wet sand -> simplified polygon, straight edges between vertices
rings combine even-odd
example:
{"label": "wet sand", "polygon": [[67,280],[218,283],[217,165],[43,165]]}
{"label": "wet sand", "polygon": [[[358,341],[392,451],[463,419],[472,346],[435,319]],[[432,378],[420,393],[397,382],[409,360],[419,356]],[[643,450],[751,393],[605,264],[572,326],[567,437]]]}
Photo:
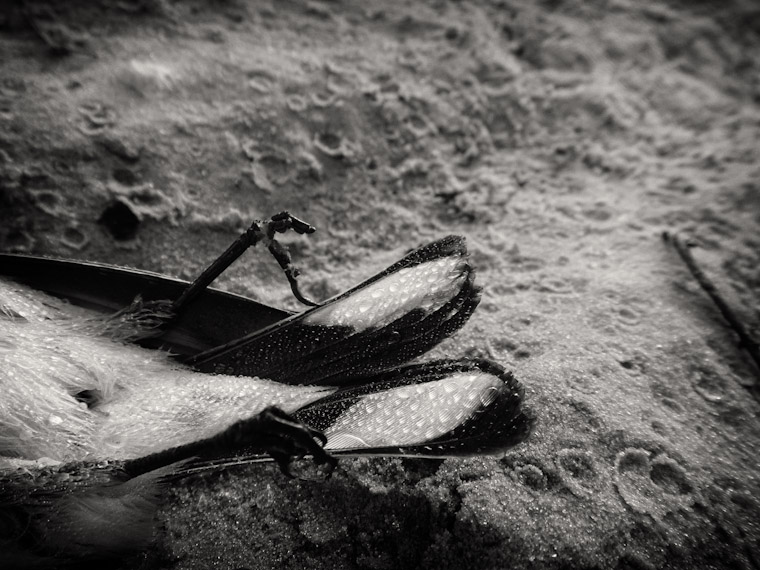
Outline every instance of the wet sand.
{"label": "wet sand", "polygon": [[[174,491],[161,516],[166,531],[158,564],[168,568],[757,568],[760,564],[759,404],[753,397],[759,374],[719,314],[660,235],[674,230],[699,242],[694,254],[750,329],[760,331],[760,200],[758,152],[760,141],[760,13],[754,3],[604,2],[429,2],[408,7],[402,2],[151,2],[28,2],[32,22],[11,8],[0,22],[0,249],[103,261],[192,278],[253,220],[287,209],[318,227],[311,237],[285,238],[303,272],[303,289],[322,300],[372,275],[418,245],[448,234],[465,234],[484,291],[482,303],[466,327],[429,356],[483,356],[509,367],[520,380],[539,422],[530,440],[501,457],[438,461],[401,459],[343,460],[341,471],[325,482],[287,481],[270,465],[194,479]],[[282,307],[297,308],[274,261],[259,252],[248,254],[219,279],[218,286]]]}

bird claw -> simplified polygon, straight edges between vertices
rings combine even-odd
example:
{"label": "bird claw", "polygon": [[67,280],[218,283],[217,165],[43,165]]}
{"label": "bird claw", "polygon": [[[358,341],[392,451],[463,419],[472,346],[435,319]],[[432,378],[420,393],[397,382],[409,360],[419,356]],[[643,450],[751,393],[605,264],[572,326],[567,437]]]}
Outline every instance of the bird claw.
{"label": "bird claw", "polygon": [[[268,250],[278,263],[286,276],[290,285],[293,294],[300,303],[311,306],[315,306],[318,304],[306,297],[300,292],[297,279],[300,272],[297,267],[293,265],[290,253],[286,246],[282,245],[271,236],[268,246]],[[278,231],[286,231],[284,230],[275,230]]]}
{"label": "bird claw", "polygon": [[290,478],[295,478],[290,469],[291,464],[293,459],[300,459],[309,453],[317,465],[325,465],[328,478],[337,465],[337,460],[323,449],[328,440],[323,433],[304,424],[280,409],[275,407],[269,407],[262,411],[258,417],[263,424],[259,427],[264,433],[265,438],[270,440],[264,447],[269,455],[276,461],[284,475]]}
{"label": "bird claw", "polygon": [[274,232],[283,233],[288,230],[291,229],[299,234],[309,234],[316,231],[315,227],[301,219],[291,215],[287,210],[271,216],[270,227],[271,233],[270,238],[272,237]]}

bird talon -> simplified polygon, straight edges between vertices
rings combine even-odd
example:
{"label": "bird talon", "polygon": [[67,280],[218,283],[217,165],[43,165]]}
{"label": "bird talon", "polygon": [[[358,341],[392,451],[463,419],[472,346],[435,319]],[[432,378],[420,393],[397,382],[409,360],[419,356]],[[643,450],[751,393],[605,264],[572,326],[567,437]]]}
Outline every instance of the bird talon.
{"label": "bird talon", "polygon": [[307,426],[311,437],[317,439],[323,448],[327,443],[327,438],[323,432],[313,429]]}
{"label": "bird talon", "polygon": [[276,443],[271,446],[267,453],[280,465],[281,472],[292,478],[289,467],[292,459],[301,460],[309,453],[316,464],[329,464],[331,473],[338,461],[322,448],[327,444],[327,438],[322,432],[300,422],[279,408],[271,407],[261,412],[261,417],[272,423],[266,428],[274,435]]}
{"label": "bird talon", "polygon": [[280,266],[287,278],[294,296],[300,302],[306,305],[313,306],[318,305],[303,295],[299,289],[297,278],[301,271],[293,265],[291,256],[288,248],[272,238],[269,243],[268,248],[269,252],[273,256]]}
{"label": "bird talon", "polygon": [[310,306],[318,306],[318,304],[302,294],[299,289],[297,281],[295,277],[291,277],[290,274],[286,274],[291,287],[291,291],[298,301],[305,305]]}

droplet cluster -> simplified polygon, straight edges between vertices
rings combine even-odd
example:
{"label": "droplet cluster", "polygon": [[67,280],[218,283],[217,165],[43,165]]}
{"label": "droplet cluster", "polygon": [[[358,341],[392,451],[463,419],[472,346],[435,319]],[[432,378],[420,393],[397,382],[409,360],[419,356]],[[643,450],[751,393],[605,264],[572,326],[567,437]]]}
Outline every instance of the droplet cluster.
{"label": "droplet cluster", "polygon": [[325,432],[328,439],[326,449],[339,449],[412,445],[426,442],[450,432],[476,413],[489,405],[504,386],[501,380],[492,374],[479,372],[456,373],[433,382],[406,386],[364,396],[361,400],[346,410]]}
{"label": "droplet cluster", "polygon": [[439,309],[459,291],[467,273],[467,267],[460,254],[426,262],[399,270],[346,297],[313,312],[303,320],[308,324],[334,326],[349,326],[359,332],[369,328],[380,328],[414,309],[419,309],[429,313]]}
{"label": "droplet cluster", "polygon": [[[277,405],[286,411],[292,411],[332,392],[334,388],[285,385],[257,378],[207,375],[180,366],[161,351],[151,351],[94,334],[100,327],[93,326],[95,315],[29,289],[0,279],[0,452],[0,456],[61,461],[106,458],[129,459],[214,435],[239,419],[250,417],[270,405]],[[92,407],[76,396],[85,390],[98,395]]]}

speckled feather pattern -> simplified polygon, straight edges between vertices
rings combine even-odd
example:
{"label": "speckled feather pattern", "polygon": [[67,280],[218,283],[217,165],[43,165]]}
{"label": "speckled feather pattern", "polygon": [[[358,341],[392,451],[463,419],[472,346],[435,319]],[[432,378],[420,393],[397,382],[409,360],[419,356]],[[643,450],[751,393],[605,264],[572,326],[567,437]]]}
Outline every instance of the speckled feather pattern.
{"label": "speckled feather pattern", "polygon": [[[213,376],[194,372],[171,360],[164,352],[147,350],[92,334],[93,323],[81,316],[82,312],[60,301],[0,279],[0,304],[3,308],[3,326],[0,330],[0,388],[5,393],[0,402],[0,455],[8,457],[47,458],[58,461],[107,458],[132,458],[213,435],[237,420],[252,416],[268,405],[276,404],[286,411],[295,409],[330,392],[327,388],[294,387],[259,379],[230,376]],[[100,402],[91,409],[73,396],[84,390],[97,391]]]}
{"label": "speckled feather pattern", "polygon": [[466,277],[467,268],[462,255],[453,255],[398,270],[374,285],[355,292],[343,302],[328,305],[312,312],[303,320],[307,325],[348,326],[355,332],[362,332],[369,328],[379,328],[408,313],[411,307],[429,314],[439,309],[457,293]]}
{"label": "speckled feather pattern", "polygon": [[[129,459],[210,437],[238,420],[250,417],[272,404],[290,413],[337,392],[334,386],[294,386],[255,377],[200,373],[180,364],[161,351],[146,350],[113,338],[113,327],[88,312],[12,282],[0,281],[0,304],[6,325],[0,337],[0,383],[8,394],[1,405],[0,456],[33,459],[46,458],[55,461],[96,460],[106,458]],[[471,272],[461,238],[448,238],[424,250],[423,259],[404,261],[352,291],[308,312],[295,332],[297,344],[306,346],[321,342],[334,331],[345,350],[364,350],[364,335],[387,327],[391,334],[412,315],[412,340],[429,326],[434,331],[459,311],[462,304],[453,300],[466,294],[472,307],[477,303],[477,290],[471,286]],[[328,450],[357,450],[420,444],[451,431],[491,403],[497,392],[510,389],[497,374],[475,369],[449,373],[417,384],[380,388],[362,395],[326,428]],[[94,404],[75,397],[84,390],[96,396]],[[358,348],[344,342],[355,334],[360,341]],[[307,353],[287,353],[294,364]],[[428,315],[442,313],[431,324],[423,325]],[[269,340],[262,344],[268,350],[279,349]],[[354,363],[350,368],[360,374],[363,365]],[[333,348],[331,359],[341,355],[341,349]],[[339,357],[338,363],[347,368],[349,362]],[[371,371],[374,363],[366,362],[363,367]],[[257,353],[248,345],[248,358]]]}
{"label": "speckled feather pattern", "polygon": [[401,446],[434,439],[453,430],[471,416],[476,410],[488,406],[504,387],[502,381],[494,375],[477,371],[473,373],[455,373],[435,382],[405,386],[366,395],[342,414],[325,432],[328,439],[327,449],[382,447],[392,440]]}

